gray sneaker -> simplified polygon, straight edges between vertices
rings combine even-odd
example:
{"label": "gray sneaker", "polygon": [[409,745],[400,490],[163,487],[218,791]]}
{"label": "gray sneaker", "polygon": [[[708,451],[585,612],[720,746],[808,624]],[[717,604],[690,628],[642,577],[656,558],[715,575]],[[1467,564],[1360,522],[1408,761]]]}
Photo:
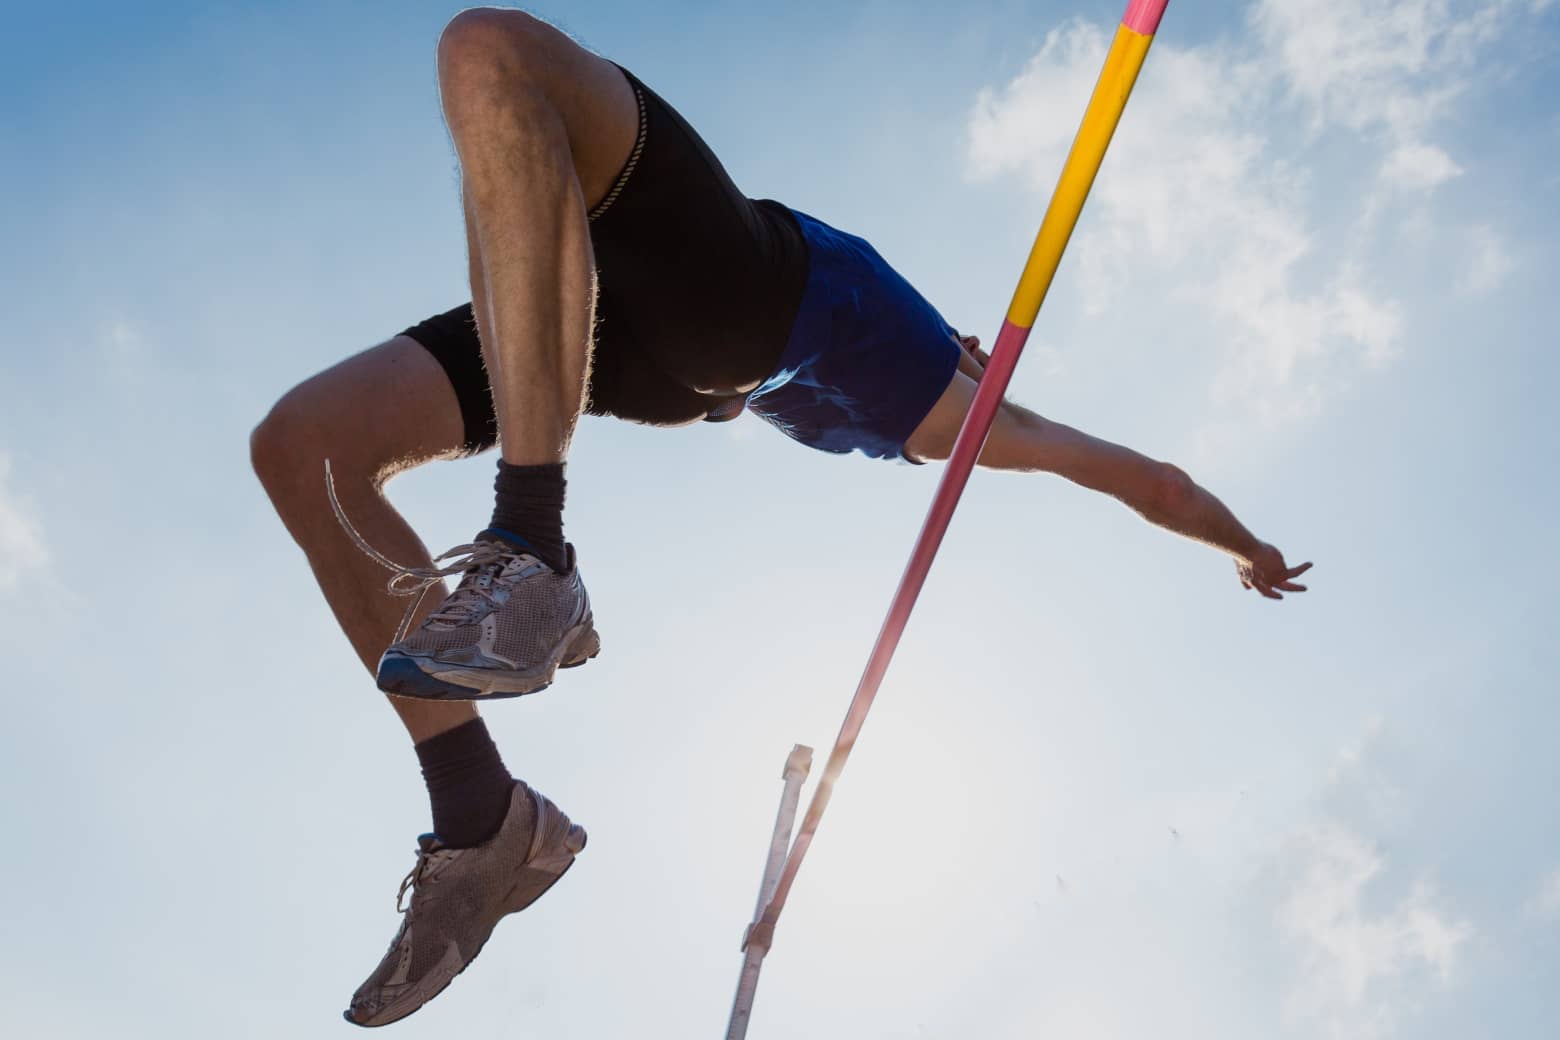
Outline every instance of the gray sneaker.
{"label": "gray sneaker", "polygon": [[[420,836],[417,863],[401,884],[396,906],[405,916],[381,964],[356,992],[344,1017],[356,1026],[382,1026],[408,1016],[439,994],[476,957],[500,920],[533,904],[567,871],[586,844],[586,831],[574,824],[552,802],[522,783],[517,781],[508,814],[499,832],[484,845],[462,849],[445,848],[433,834]],[[411,894],[409,906],[401,906],[408,890]]]}
{"label": "gray sneaker", "polygon": [[[569,572],[560,574],[526,551],[484,531],[472,544],[456,548],[438,559],[454,561],[428,574],[462,573],[458,588],[415,630],[392,645],[378,662],[377,681],[380,690],[400,696],[442,700],[496,699],[536,692],[550,685],[558,668],[580,665],[600,652],[600,638],[594,627],[589,598],[580,577],[572,546],[568,547]],[[408,571],[419,585],[427,576]]]}

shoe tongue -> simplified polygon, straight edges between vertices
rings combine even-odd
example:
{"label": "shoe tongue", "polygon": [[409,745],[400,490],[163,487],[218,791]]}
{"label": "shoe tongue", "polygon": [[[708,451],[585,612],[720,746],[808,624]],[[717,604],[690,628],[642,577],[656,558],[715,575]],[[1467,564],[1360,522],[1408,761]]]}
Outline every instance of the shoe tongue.
{"label": "shoe tongue", "polygon": [[486,542],[502,544],[518,553],[536,555],[536,550],[526,539],[519,535],[504,529],[490,527],[483,530],[476,537],[476,542]]}
{"label": "shoe tongue", "polygon": [[476,541],[496,545],[512,555],[494,570],[487,571],[477,580],[485,589],[495,575],[509,576],[518,574],[523,575],[534,572],[538,568],[549,568],[533,546],[520,536],[499,528],[488,528],[478,534]]}

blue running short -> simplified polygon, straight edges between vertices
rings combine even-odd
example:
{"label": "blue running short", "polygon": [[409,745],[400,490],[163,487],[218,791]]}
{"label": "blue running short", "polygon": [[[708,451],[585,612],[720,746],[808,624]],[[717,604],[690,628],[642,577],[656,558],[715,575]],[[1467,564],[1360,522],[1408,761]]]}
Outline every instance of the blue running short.
{"label": "blue running short", "polygon": [[836,229],[804,213],[792,210],[807,246],[808,274],[799,309],[776,371],[750,395],[747,408],[794,439],[818,450],[836,453],[859,451],[870,457],[909,461],[904,452],[905,442],[931,410],[954,376],[961,351],[955,332],[935,309],[864,240]]}

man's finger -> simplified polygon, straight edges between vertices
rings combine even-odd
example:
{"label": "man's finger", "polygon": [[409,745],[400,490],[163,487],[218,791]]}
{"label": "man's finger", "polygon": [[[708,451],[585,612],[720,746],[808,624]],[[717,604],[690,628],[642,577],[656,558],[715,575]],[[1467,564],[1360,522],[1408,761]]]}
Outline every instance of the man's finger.
{"label": "man's finger", "polygon": [[1277,600],[1284,598],[1269,585],[1259,583],[1256,587],[1264,597]]}
{"label": "man's finger", "polygon": [[1308,570],[1314,565],[1310,561],[1290,569],[1285,573],[1284,578],[1286,580],[1292,579],[1302,574]]}
{"label": "man's finger", "polygon": [[1274,587],[1287,592],[1303,592],[1307,591],[1307,586],[1286,581],[1274,584]]}

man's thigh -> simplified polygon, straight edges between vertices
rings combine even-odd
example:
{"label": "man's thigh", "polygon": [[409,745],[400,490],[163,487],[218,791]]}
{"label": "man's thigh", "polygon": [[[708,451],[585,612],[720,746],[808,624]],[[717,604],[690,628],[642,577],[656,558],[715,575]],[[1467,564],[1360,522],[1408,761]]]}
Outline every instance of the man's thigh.
{"label": "man's thigh", "polygon": [[323,470],[312,472],[314,465],[328,458],[338,476],[380,483],[401,470],[437,458],[452,458],[465,452],[464,428],[460,406],[446,371],[428,351],[408,336],[400,335],[342,361],[299,384],[281,398],[257,432],[258,448],[277,464],[312,471],[289,474],[294,481],[323,481]]}

